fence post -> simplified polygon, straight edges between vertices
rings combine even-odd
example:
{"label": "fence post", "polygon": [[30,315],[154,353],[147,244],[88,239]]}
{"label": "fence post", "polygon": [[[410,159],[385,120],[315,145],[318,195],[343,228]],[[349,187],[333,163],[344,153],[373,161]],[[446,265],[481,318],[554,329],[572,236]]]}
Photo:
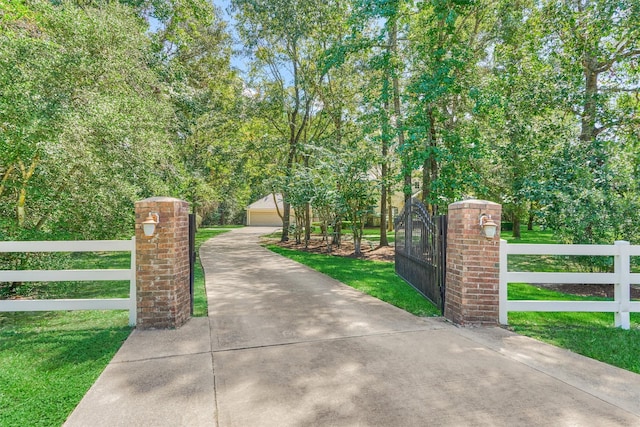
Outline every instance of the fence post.
{"label": "fence post", "polygon": [[499,261],[500,265],[499,272],[500,277],[499,280],[499,323],[503,325],[508,325],[508,284],[507,280],[508,264],[508,257],[507,252],[508,244],[506,240],[502,239],[500,241],[500,248]]}
{"label": "fence post", "polygon": [[136,268],[137,263],[136,256],[136,239],[134,235],[131,240],[130,266],[131,272],[130,285],[129,318],[129,326],[135,326],[137,322],[137,296],[136,277],[137,273]]}
{"label": "fence post", "polygon": [[631,279],[630,272],[630,243],[627,241],[615,241],[617,252],[614,258],[614,269],[616,280],[614,287],[614,299],[619,309],[615,313],[615,326],[626,330],[630,329],[630,283]]}
{"label": "fence post", "polygon": [[492,202],[479,200],[467,200],[450,204],[448,210],[446,295],[444,316],[458,325],[497,325],[499,318],[499,232],[491,239],[485,238],[480,225],[480,214],[490,215],[500,230],[501,205]]}
{"label": "fence post", "polygon": [[[144,329],[178,328],[190,318],[189,264],[189,235],[188,202],[168,197],[153,197],[135,203],[136,225],[136,252],[137,264],[136,268],[137,296],[137,328]],[[142,228],[142,223],[150,212],[158,212],[159,218],[155,233],[152,237],[145,237]]]}
{"label": "fence post", "polygon": [[407,255],[413,255],[413,228],[412,219],[413,199],[409,197],[406,201],[405,208],[405,245],[404,247]]}

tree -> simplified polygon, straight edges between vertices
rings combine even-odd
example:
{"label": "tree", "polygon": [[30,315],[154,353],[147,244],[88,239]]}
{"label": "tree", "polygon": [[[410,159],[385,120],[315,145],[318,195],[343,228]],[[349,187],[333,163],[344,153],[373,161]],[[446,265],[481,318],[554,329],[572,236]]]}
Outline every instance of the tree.
{"label": "tree", "polygon": [[167,18],[165,26],[154,35],[162,49],[156,52],[157,61],[155,65],[166,78],[177,118],[177,149],[185,170],[184,195],[199,218],[210,217],[226,203],[229,207],[233,202],[233,194],[237,194],[235,185],[247,181],[243,179],[235,179],[245,156],[244,148],[236,143],[240,130],[240,121],[245,109],[242,83],[230,66],[231,50],[231,39],[226,30],[226,25],[219,17],[220,12],[207,2],[197,2],[195,9],[179,9]]}
{"label": "tree", "polygon": [[338,203],[342,212],[342,216],[348,220],[354,238],[354,256],[362,256],[361,243],[367,218],[372,213],[375,202],[375,196],[376,184],[368,173],[372,165],[371,156],[367,156],[366,151],[355,156],[351,155],[343,155],[335,164],[337,180],[337,187]]}
{"label": "tree", "polygon": [[[274,134],[278,135],[282,149],[280,169],[285,185],[291,182],[296,164],[304,158],[303,147],[306,142],[319,141],[332,118],[322,114],[323,106],[320,100],[320,87],[326,82],[326,69],[320,67],[324,50],[335,29],[335,21],[341,19],[339,2],[300,2],[289,0],[270,1],[262,0],[236,0],[232,2],[239,25],[239,31],[247,48],[253,55],[251,88],[257,92],[260,100],[257,111],[270,125]],[[286,187],[281,189],[284,197],[284,207],[282,241],[287,240],[290,223],[289,211],[290,202]]]}
{"label": "tree", "polygon": [[494,36],[494,28],[497,17],[494,1],[472,1],[460,0],[444,2],[434,1],[420,3],[410,22],[412,45],[410,51],[410,80],[407,85],[407,94],[409,109],[407,123],[412,153],[410,157],[413,169],[422,169],[422,199],[432,213],[442,212],[451,201],[479,192],[483,189],[481,172],[478,168],[484,152],[479,135],[482,131],[475,120],[474,97],[483,75],[481,64],[485,60]]}
{"label": "tree", "polygon": [[129,7],[114,3],[80,8],[69,2],[58,5],[36,1],[29,4],[26,14],[1,38],[3,94],[0,109],[0,122],[9,126],[3,137],[2,163],[3,179],[2,205],[6,212],[7,200],[16,200],[16,216],[6,224],[14,237],[37,231],[62,232],[75,236],[98,237],[130,235],[133,216],[133,200],[155,193],[171,193],[176,188],[177,174],[171,165],[173,150],[167,123],[171,123],[171,108],[159,92],[162,84],[148,64],[150,44],[145,34],[146,26]]}
{"label": "tree", "polygon": [[[578,0],[562,2],[544,1],[540,14],[548,60],[556,73],[557,89],[556,103],[569,115],[575,118],[575,132],[560,148],[556,157],[566,162],[563,169],[557,169],[556,187],[548,193],[547,206],[549,223],[568,240],[578,243],[599,243],[628,234],[618,228],[620,218],[612,212],[625,212],[623,216],[630,215],[635,203],[630,194],[635,192],[631,174],[618,172],[628,170],[627,160],[622,160],[627,147],[629,130],[638,128],[637,101],[628,103],[630,95],[637,97],[640,91],[637,85],[638,72],[635,65],[640,57],[640,29],[637,24],[640,17],[640,5],[634,1],[601,1]],[[571,164],[571,171],[567,170],[567,164]]]}
{"label": "tree", "polygon": [[[398,40],[399,27],[398,23],[402,16],[403,1],[391,1],[360,0],[354,1],[349,21],[352,35],[343,38],[333,49],[332,56],[334,65],[342,68],[357,64],[361,74],[369,77],[356,83],[363,95],[359,109],[359,121],[365,134],[379,145],[378,164],[375,168],[379,174],[380,238],[380,246],[388,246],[387,229],[392,220],[390,200],[392,188],[397,179],[392,167],[396,153],[406,153],[405,133],[401,100],[401,78],[404,68],[404,63]],[[405,197],[411,195],[411,175],[406,158],[402,156],[404,165],[402,175]]]}
{"label": "tree", "polygon": [[484,196],[503,204],[503,217],[513,223],[513,236],[520,239],[520,222],[528,212],[532,218],[531,206],[540,190],[537,180],[540,176],[541,168],[548,160],[548,152],[561,134],[565,134],[566,121],[562,121],[554,102],[555,84],[545,77],[551,72],[550,65],[538,56],[543,47],[536,20],[527,15],[534,3],[525,0],[518,2],[503,2],[498,5],[500,20],[494,27],[494,42],[491,56],[478,71],[482,75],[473,97],[475,101],[475,117],[482,130],[481,144],[491,155],[484,155],[484,168],[488,171]]}

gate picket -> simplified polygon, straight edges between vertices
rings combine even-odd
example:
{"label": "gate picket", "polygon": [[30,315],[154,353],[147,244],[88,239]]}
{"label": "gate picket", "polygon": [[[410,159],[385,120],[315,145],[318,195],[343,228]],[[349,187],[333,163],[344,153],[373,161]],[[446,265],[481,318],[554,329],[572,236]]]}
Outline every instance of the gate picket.
{"label": "gate picket", "polygon": [[396,220],[395,227],[396,231],[395,242],[395,272],[444,312],[446,268],[446,240],[447,216],[431,216],[427,211],[426,206],[416,199],[411,199]]}

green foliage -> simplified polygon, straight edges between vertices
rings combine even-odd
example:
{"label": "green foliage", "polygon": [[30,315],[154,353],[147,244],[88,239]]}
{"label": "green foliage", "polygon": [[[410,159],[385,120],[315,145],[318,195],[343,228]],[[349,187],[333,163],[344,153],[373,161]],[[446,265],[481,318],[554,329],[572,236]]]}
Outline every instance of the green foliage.
{"label": "green foliage", "polygon": [[9,238],[24,239],[31,230],[82,237],[118,237],[131,235],[133,218],[132,206],[135,200],[152,194],[169,193],[176,178],[171,168],[171,137],[164,122],[170,121],[171,107],[156,91],[162,85],[147,63],[150,46],[143,22],[128,8],[115,2],[95,7],[78,8],[68,1],[56,6],[46,2],[30,2],[30,12],[39,18],[26,25],[17,25],[12,37],[0,37],[0,76],[4,93],[0,101],[0,121],[6,125],[0,144],[0,173],[2,177],[1,208]]}
{"label": "green foliage", "polygon": [[[345,88],[339,76],[330,75],[325,63],[325,51],[335,40],[340,38],[343,28],[345,4],[338,2],[312,2],[249,0],[231,1],[239,24],[238,31],[244,43],[246,53],[252,58],[248,84],[251,90],[252,119],[261,125],[262,136],[256,143],[269,154],[264,158],[269,176],[264,182],[269,192],[280,193],[284,195],[284,203],[282,240],[287,240],[290,226],[289,208],[292,203],[309,203],[300,199],[300,190],[296,177],[301,173],[306,177],[306,172],[298,170],[315,166],[313,157],[314,149],[333,145],[337,151],[342,150],[342,138],[348,125],[344,117],[351,108],[340,89]],[[301,230],[300,224],[296,224],[295,230]]]}
{"label": "green foliage", "polygon": [[[126,269],[130,268],[130,252],[122,253],[114,252],[98,253],[32,253],[8,254],[0,258],[0,268],[7,270],[45,270],[104,269],[117,268]],[[104,297],[109,298],[125,298],[129,296],[129,281],[100,281],[98,282],[50,282],[42,283],[36,282],[0,283],[0,298],[21,297],[41,299],[92,298]]]}
{"label": "green foliage", "polygon": [[327,255],[313,254],[287,249],[274,245],[268,245],[268,249],[306,265],[331,277],[343,283],[418,316],[437,316],[441,314],[435,306],[399,277],[395,273],[393,263],[386,263],[370,261]]}
{"label": "green foliage", "polygon": [[365,0],[319,2],[235,0],[230,3],[250,70],[242,76],[232,69],[233,44],[221,11],[205,0],[44,1],[0,0],[0,239],[128,237],[132,233],[133,201],[159,194],[185,198],[206,223],[241,221],[244,207],[254,198],[273,191],[284,194],[285,205],[296,204],[300,229],[307,228],[306,207],[309,203],[327,226],[347,216],[343,170],[348,157],[358,170],[348,178],[367,176],[375,188],[356,178],[358,196],[375,196],[381,208],[391,200],[390,193],[421,194],[433,212],[443,212],[449,203],[468,197],[484,198],[503,203],[503,217],[513,223],[516,236],[523,222],[543,224],[566,243],[609,243],[616,239],[637,240],[640,226],[634,219],[640,206],[640,104],[638,80],[640,6],[634,0],[587,2],[468,0],[445,1]]}
{"label": "green foliage", "polygon": [[354,254],[357,256],[361,255],[361,244],[363,236],[364,227],[369,216],[372,212],[375,201],[374,193],[375,189],[375,184],[366,171],[370,168],[371,163],[367,157],[357,154],[352,158],[339,159],[336,163],[338,169],[336,174],[338,177],[337,185],[338,205],[343,217],[347,219],[351,231],[354,239]]}

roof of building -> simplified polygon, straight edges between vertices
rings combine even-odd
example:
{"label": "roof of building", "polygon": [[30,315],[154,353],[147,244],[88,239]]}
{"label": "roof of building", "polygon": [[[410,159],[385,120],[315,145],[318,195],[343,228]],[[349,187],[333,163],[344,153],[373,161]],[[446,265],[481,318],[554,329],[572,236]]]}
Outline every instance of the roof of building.
{"label": "roof of building", "polygon": [[[273,194],[269,194],[249,205],[246,209],[251,209],[255,210],[260,209],[275,209],[276,207]],[[283,207],[283,199],[281,194],[276,194],[275,196],[278,206],[281,210]]]}

